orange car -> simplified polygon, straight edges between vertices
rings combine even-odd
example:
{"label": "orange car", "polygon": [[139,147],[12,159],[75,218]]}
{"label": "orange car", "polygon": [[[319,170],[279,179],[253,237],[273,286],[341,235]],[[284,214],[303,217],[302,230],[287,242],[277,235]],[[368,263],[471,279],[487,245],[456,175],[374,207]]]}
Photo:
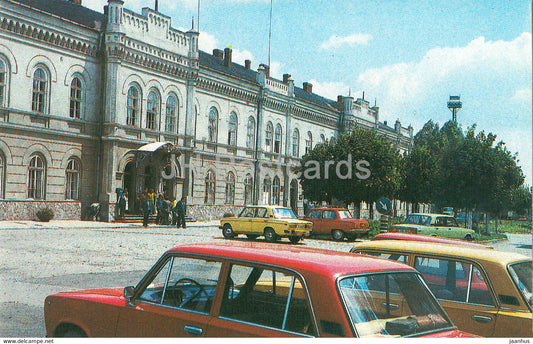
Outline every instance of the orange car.
{"label": "orange car", "polygon": [[167,251],[135,287],[104,289],[60,293],[46,297],[44,311],[47,337],[83,336],[96,337],[347,337],[473,337],[456,329],[433,296],[417,271],[406,265],[391,261],[346,253],[266,243],[233,241],[221,243],[183,245]]}
{"label": "orange car", "polygon": [[302,220],[313,222],[313,230],[312,235],[317,236],[324,235],[331,236],[335,241],[342,241],[345,237],[349,240],[353,240],[357,238],[368,234],[369,230],[369,225],[368,221],[359,219],[354,219],[349,211],[343,208],[312,208]]}

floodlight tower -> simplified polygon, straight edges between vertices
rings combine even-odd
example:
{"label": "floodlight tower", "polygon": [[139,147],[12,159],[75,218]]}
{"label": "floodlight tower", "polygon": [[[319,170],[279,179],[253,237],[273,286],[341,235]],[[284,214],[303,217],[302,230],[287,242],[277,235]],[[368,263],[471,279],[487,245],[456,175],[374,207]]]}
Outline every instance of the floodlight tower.
{"label": "floodlight tower", "polygon": [[450,110],[452,113],[452,120],[455,122],[457,122],[457,114],[458,110],[462,108],[462,103],[460,100],[460,96],[450,96],[450,98],[447,104],[447,106]]}

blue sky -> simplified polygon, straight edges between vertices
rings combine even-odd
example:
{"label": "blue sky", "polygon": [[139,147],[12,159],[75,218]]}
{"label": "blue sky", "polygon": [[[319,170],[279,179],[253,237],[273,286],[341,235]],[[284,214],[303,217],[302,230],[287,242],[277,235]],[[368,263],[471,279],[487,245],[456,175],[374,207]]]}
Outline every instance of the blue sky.
{"label": "blue sky", "polygon": [[[297,86],[301,87],[303,82],[311,82],[315,93],[334,99],[339,95],[353,95],[360,98],[365,91],[365,98],[380,107],[380,119],[393,123],[398,118],[404,126],[412,125],[416,132],[430,119],[442,125],[452,117],[446,105],[450,95],[460,95],[464,107],[458,112],[458,121],[464,129],[477,123],[477,129],[495,133],[512,152],[517,152],[528,185],[532,185],[532,84],[531,1],[519,0],[448,1],[425,0],[413,1],[339,0],[333,1],[305,0],[273,0],[271,55],[271,75],[278,78],[286,73],[291,74]],[[241,63],[246,59],[252,60],[252,69],[268,61],[268,36],[270,0],[201,0],[200,13],[200,48],[209,53],[215,48],[233,47],[234,62]],[[191,29],[191,17],[197,17],[197,0],[159,0],[159,11],[171,17],[173,27],[185,30]],[[126,8],[140,12],[142,7],[154,7],[155,0],[124,0]],[[107,0],[85,0],[84,5],[101,12]]]}

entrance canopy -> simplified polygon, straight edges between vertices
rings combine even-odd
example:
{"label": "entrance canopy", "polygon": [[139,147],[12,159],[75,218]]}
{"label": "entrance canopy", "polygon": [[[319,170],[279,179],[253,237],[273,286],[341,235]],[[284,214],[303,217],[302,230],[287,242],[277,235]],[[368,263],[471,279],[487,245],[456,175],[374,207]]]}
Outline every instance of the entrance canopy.
{"label": "entrance canopy", "polygon": [[152,152],[160,151],[168,153],[177,153],[179,156],[181,153],[179,150],[173,143],[169,142],[153,142],[148,144],[144,145],[137,149],[138,152]]}

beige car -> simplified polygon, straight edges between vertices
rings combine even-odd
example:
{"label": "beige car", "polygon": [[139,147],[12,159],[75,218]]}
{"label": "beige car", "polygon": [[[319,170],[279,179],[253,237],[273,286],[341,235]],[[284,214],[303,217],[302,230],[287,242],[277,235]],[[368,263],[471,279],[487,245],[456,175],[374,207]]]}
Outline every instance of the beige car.
{"label": "beige car", "polygon": [[382,240],[356,244],[350,252],[367,254],[401,262],[410,265],[421,273],[427,284],[455,325],[461,330],[484,337],[532,337],[532,307],[533,303],[532,288],[532,258],[516,253],[504,252],[486,248],[477,248],[456,244],[444,244],[432,242],[418,242],[403,240]]}
{"label": "beige car", "polygon": [[296,244],[304,237],[309,237],[314,225],[311,222],[299,220],[294,214],[290,208],[275,206],[245,206],[238,216],[223,217],[220,221],[220,226],[224,238],[229,239],[233,238],[240,234],[244,234],[250,239],[255,239],[260,236],[264,236],[267,242],[274,242],[281,238],[285,237],[289,239],[291,243]]}

